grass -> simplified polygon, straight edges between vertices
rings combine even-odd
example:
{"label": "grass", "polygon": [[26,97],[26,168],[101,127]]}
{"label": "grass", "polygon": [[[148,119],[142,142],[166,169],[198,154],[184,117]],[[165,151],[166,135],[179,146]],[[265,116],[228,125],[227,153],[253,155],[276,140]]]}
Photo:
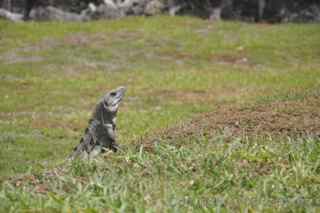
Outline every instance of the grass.
{"label": "grass", "polygon": [[[209,111],[222,104],[249,105],[280,100],[299,99],[318,92],[320,87],[320,47],[319,26],[315,24],[258,25],[235,22],[213,23],[189,17],[162,17],[151,18],[138,17],[114,21],[102,21],[86,23],[34,23],[12,24],[0,20],[0,140],[2,147],[0,151],[0,179],[2,183],[0,194],[0,208],[4,211],[67,211],[73,209],[90,212],[110,210],[117,211],[166,211],[193,210],[200,206],[206,209],[251,211],[260,210],[306,211],[317,210],[319,185],[319,161],[316,156],[320,153],[318,139],[274,140],[247,140],[242,138],[226,143],[223,137],[194,139],[181,138],[176,144],[160,143],[153,154],[136,148],[140,138],[201,113]],[[104,92],[120,85],[128,86],[128,93],[118,116],[118,139],[124,151],[90,163],[76,162],[70,166],[65,174],[51,179],[41,173],[62,162],[78,142],[85,128],[93,106]],[[5,180],[20,174],[36,175],[38,181],[36,186],[27,182],[23,187],[10,184]],[[38,187],[46,187],[45,194],[39,193]]]}
{"label": "grass", "polygon": [[153,153],[145,152],[142,146],[137,151],[129,149],[117,155],[109,155],[104,158],[89,162],[83,161],[76,161],[67,169],[66,174],[53,177],[38,175],[34,184],[24,180],[24,186],[16,187],[6,184],[0,194],[0,208],[6,211],[12,211],[21,210],[54,212],[67,211],[97,212],[110,211],[141,212],[148,211],[152,212],[201,211],[272,211],[299,212],[309,211],[317,212],[319,208],[319,199],[320,181],[319,177],[320,167],[319,155],[320,151],[319,141],[310,139],[291,141],[263,140],[259,141],[235,140],[227,144],[222,136],[214,138],[204,138],[178,141],[179,147],[164,143],[156,146]]}

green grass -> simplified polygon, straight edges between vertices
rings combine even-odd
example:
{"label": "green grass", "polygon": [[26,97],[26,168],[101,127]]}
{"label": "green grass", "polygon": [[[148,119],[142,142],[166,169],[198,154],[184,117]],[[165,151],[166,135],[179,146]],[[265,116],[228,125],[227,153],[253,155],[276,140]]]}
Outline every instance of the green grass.
{"label": "green grass", "polygon": [[[163,17],[150,18],[137,17],[114,21],[102,21],[86,23],[31,23],[11,24],[0,20],[0,142],[2,146],[0,153],[0,181],[2,185],[0,196],[0,210],[38,210],[59,211],[71,208],[93,210],[141,210],[158,209],[168,211],[184,208],[191,210],[200,205],[219,209],[252,210],[311,210],[319,204],[316,193],[319,182],[319,163],[315,157],[319,151],[318,140],[276,141],[234,141],[230,144],[224,143],[224,139],[214,140],[209,138],[189,141],[183,138],[178,143],[184,144],[180,149],[163,141],[154,154],[136,151],[136,147],[140,138],[201,113],[209,111],[222,104],[248,105],[279,100],[300,99],[311,94],[318,94],[320,87],[320,26],[315,24],[258,25],[235,22],[213,23],[189,17]],[[118,124],[118,139],[125,152],[108,156],[105,160],[88,164],[79,162],[70,168],[70,174],[54,180],[48,180],[41,176],[41,172],[62,162],[78,142],[85,128],[94,104],[105,92],[120,85],[128,86],[128,92],[119,113]],[[43,183],[50,185],[49,194],[41,195],[34,192],[34,187],[17,188],[6,183],[7,178],[23,173],[37,174]],[[230,152],[221,163],[210,169],[206,162],[216,162],[225,152]],[[261,176],[255,175],[260,166],[271,171]],[[188,171],[188,164],[191,160],[195,163],[196,171]],[[295,157],[292,161],[282,164],[292,152]],[[86,182],[79,182],[78,176],[85,176]],[[248,167],[242,168],[241,162],[245,162]]]}
{"label": "green grass", "polygon": [[[51,177],[39,175],[35,177],[39,183],[34,185],[26,180],[23,186],[16,188],[10,185],[5,185],[0,193],[0,208],[4,211],[34,211],[57,212],[71,210],[85,212],[123,211],[152,212],[181,212],[197,210],[202,212],[229,211],[254,211],[315,212],[319,211],[320,169],[320,162],[318,157],[320,153],[320,141],[310,139],[291,141],[260,140],[256,141],[238,140],[226,143],[223,137],[205,138],[178,141],[179,147],[164,143],[157,145],[153,153],[145,152],[142,146],[139,150],[128,149],[117,155],[109,155],[105,158],[90,162],[82,161],[76,161],[65,171],[65,175]],[[39,194],[40,187],[45,190],[46,194]]]}

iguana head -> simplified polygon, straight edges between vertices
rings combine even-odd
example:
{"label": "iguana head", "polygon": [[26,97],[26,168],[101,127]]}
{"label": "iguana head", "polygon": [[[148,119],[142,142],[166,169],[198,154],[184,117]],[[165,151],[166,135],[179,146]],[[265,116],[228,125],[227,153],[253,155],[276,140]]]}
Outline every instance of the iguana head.
{"label": "iguana head", "polygon": [[111,112],[117,112],[119,105],[125,94],[126,90],[126,88],[124,87],[118,87],[118,88],[113,90],[109,92],[103,97],[103,101],[104,107],[105,109]]}

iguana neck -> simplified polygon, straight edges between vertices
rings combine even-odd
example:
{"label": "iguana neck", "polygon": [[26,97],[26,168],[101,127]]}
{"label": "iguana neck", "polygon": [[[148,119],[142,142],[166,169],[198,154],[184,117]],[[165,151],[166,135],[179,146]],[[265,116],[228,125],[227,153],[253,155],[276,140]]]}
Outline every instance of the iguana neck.
{"label": "iguana neck", "polygon": [[100,124],[110,124],[115,125],[115,123],[117,112],[111,112],[105,109],[103,102],[100,102],[97,106],[92,117],[93,119],[98,121],[102,123]]}

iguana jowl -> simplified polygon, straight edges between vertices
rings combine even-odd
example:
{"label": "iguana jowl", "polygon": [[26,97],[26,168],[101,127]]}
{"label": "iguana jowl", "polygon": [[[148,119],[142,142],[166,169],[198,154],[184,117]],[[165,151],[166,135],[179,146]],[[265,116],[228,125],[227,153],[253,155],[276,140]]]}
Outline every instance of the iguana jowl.
{"label": "iguana jowl", "polygon": [[119,105],[123,98],[125,93],[126,89],[125,87],[120,87],[105,94],[102,99],[98,102],[90,120],[89,119],[89,124],[85,131],[85,133],[81,140],[79,146],[75,147],[73,152],[70,158],[73,159],[78,156],[84,154],[93,157],[102,152],[106,149],[112,149],[115,153],[118,149],[118,145],[115,138],[116,120],[117,113]]}

